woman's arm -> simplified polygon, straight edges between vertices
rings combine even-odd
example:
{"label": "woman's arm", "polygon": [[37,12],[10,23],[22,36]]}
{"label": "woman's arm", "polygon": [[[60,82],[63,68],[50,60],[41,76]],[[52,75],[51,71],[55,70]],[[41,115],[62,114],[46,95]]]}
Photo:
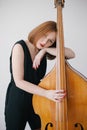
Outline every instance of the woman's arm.
{"label": "woman's arm", "polygon": [[[68,48],[65,47],[65,57],[66,59],[70,59],[75,57],[75,54],[72,49]],[[52,55],[56,56],[57,53],[56,50],[57,52],[56,48],[45,48],[41,51],[43,51],[43,54],[47,52],[48,53]]]}
{"label": "woman's arm", "polygon": [[[36,55],[34,60],[33,63],[33,68],[36,69],[39,67],[41,60],[46,53],[48,53],[55,56],[57,55],[56,48],[45,48],[41,50],[40,50],[38,54]],[[75,57],[75,53],[69,48],[65,48],[65,57],[66,59],[70,59]]]}
{"label": "woman's arm", "polygon": [[75,58],[75,54],[73,50],[69,48],[66,48],[65,46],[65,58],[68,59]]}

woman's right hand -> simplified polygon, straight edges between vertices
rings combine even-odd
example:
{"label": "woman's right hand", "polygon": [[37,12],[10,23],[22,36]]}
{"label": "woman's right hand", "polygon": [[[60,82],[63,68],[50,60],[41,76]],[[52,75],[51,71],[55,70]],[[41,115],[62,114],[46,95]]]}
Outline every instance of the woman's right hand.
{"label": "woman's right hand", "polygon": [[36,70],[39,66],[42,59],[46,52],[46,51],[45,47],[44,49],[40,50],[36,56],[35,57],[35,58],[33,62],[33,68]]}
{"label": "woman's right hand", "polygon": [[66,92],[63,90],[46,90],[46,96],[45,94],[46,98],[47,98],[55,102],[61,102],[64,98],[66,96]]}

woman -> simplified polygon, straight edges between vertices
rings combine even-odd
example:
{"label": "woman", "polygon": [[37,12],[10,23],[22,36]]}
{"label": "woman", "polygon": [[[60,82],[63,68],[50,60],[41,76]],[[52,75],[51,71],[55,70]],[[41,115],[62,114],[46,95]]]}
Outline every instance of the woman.
{"label": "woman", "polygon": [[[46,70],[46,55],[43,55],[47,52],[53,55],[55,55],[52,47],[55,47],[56,35],[57,30],[56,25],[57,24],[53,21],[48,21],[41,24],[31,31],[28,37],[28,40],[21,40],[14,44],[11,54],[10,60],[10,64],[11,80],[8,87],[7,91],[5,107],[5,116],[6,126],[6,130],[24,130],[27,122],[28,122],[32,130],[40,130],[41,128],[41,124],[40,117],[34,113],[33,107],[32,104],[32,98],[33,94],[36,94],[47,98],[56,102],[60,102],[64,97],[67,94],[63,91],[65,90],[46,90],[42,88],[39,87],[38,84],[45,74]],[[65,57],[70,58],[74,57],[74,53],[73,51],[69,49],[65,49]],[[36,62],[38,58],[40,59],[39,62]]]}

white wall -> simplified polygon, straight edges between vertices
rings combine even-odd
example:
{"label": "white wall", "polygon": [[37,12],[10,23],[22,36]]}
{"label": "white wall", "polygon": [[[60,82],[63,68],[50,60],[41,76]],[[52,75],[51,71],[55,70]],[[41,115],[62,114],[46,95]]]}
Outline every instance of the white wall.
{"label": "white wall", "polygon": [[[5,130],[4,113],[4,105],[6,90],[10,79],[9,66],[9,58],[11,50],[11,48],[16,41],[22,39],[26,39],[28,34],[31,30],[32,29],[39,24],[47,20],[56,20],[56,10],[54,7],[54,0],[0,0],[0,60],[1,58],[0,67],[0,130]],[[87,54],[87,31],[87,13],[86,15],[87,9],[87,1],[85,0],[66,0],[65,2],[65,6],[63,10],[63,14],[64,32],[65,46],[72,48],[75,52],[76,54],[76,58],[69,61],[72,66],[80,72],[87,77],[87,68],[86,70],[87,64],[86,56]],[[49,67],[51,69],[52,64],[50,65],[48,61]],[[27,126],[26,130],[27,130],[30,128]],[[47,70],[48,72],[49,70],[49,69]]]}

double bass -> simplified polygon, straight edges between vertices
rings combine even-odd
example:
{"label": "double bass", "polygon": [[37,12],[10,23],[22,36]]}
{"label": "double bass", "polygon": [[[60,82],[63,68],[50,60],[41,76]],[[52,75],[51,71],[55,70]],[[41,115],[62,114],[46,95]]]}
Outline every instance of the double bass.
{"label": "double bass", "polygon": [[37,114],[40,116],[41,120],[41,130],[87,130],[87,78],[81,74],[81,73],[76,70],[65,60],[64,53],[64,41],[63,30],[62,13],[62,9],[64,6],[64,0],[55,0],[54,2],[57,9],[57,36],[56,40],[57,46],[57,52],[56,63],[52,70],[43,78],[39,84],[39,86],[45,89],[49,89],[48,90],[52,89],[56,90],[57,89],[61,89],[65,90],[67,94],[65,98],[64,98],[62,102],[58,103],[52,101],[43,97],[37,96],[38,95],[33,95],[33,106],[36,113]]}

